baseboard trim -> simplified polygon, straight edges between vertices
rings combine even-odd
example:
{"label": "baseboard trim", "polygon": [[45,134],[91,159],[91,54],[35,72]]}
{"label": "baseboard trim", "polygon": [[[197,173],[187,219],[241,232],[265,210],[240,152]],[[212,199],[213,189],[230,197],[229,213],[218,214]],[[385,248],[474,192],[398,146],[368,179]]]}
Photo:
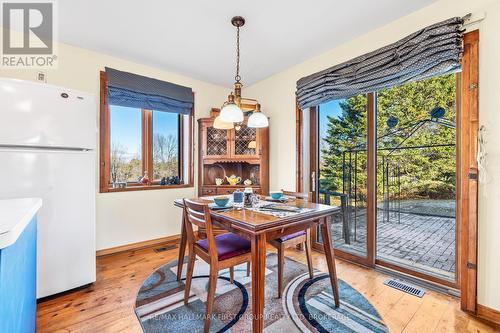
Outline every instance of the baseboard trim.
{"label": "baseboard trim", "polygon": [[180,235],[173,235],[156,239],[150,240],[134,243],[124,245],[96,251],[96,256],[99,257],[117,253],[146,248],[154,246],[161,245],[166,243],[179,242],[180,240]]}
{"label": "baseboard trim", "polygon": [[500,326],[500,311],[493,309],[483,305],[477,304],[477,317],[483,319]]}

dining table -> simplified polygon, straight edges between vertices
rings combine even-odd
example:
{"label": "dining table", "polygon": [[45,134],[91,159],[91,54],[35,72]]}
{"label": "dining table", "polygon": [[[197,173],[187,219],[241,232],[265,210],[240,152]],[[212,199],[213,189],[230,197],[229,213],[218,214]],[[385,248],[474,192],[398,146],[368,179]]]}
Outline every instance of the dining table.
{"label": "dining table", "polygon": [[[265,295],[264,291],[267,248],[267,240],[277,239],[284,236],[312,228],[319,228],[321,236],[334,298],[337,308],[340,303],[335,264],[334,251],[332,244],[330,224],[334,215],[340,213],[341,207],[310,202],[298,200],[290,200],[282,205],[298,207],[294,213],[288,213],[278,212],[274,214],[268,210],[252,208],[233,208],[222,210],[211,209],[210,213],[212,220],[215,225],[249,240],[251,244],[252,322],[252,332],[263,332],[265,319],[264,306]],[[187,243],[187,239],[183,212],[181,235],[179,250],[177,272],[177,279],[181,281],[182,271]],[[213,197],[199,197],[192,199],[202,203],[213,203]],[[183,208],[183,199],[178,199],[173,202],[176,207]]]}

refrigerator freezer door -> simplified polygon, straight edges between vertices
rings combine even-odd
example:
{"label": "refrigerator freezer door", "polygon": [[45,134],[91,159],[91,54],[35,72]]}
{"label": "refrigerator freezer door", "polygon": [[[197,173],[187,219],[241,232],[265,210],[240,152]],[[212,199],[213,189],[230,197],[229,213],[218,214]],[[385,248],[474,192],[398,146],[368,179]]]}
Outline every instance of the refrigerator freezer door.
{"label": "refrigerator freezer door", "polygon": [[0,198],[41,197],[44,203],[38,214],[37,298],[48,296],[90,283],[95,281],[96,275],[95,250],[95,152],[91,151],[86,152],[35,150],[8,150],[0,148]]}
{"label": "refrigerator freezer door", "polygon": [[32,82],[10,79],[0,79],[0,145],[62,147],[96,149],[97,128],[96,124],[97,120],[95,99],[93,95],[64,88]]}

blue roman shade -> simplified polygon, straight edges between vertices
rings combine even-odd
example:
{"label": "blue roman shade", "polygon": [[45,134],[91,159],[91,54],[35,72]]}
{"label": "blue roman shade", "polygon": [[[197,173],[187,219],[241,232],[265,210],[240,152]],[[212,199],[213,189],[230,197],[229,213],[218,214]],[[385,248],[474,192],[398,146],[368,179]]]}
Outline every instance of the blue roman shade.
{"label": "blue roman shade", "polygon": [[121,71],[105,67],[107,81],[108,103],[114,105],[139,108],[187,115],[191,114],[193,106],[193,94],[191,88],[186,87],[167,82],[130,73]]}

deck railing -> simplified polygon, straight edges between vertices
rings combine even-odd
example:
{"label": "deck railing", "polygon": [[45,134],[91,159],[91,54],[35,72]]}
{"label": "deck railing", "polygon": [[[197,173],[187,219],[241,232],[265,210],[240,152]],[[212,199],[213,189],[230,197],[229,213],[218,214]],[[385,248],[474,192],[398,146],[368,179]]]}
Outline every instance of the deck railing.
{"label": "deck railing", "polygon": [[[336,205],[341,207],[342,221],[342,232],[344,239],[345,244],[350,244],[351,233],[350,226],[350,218],[349,195],[342,193],[321,189],[319,191],[319,203],[329,205]],[[335,200],[336,196],[340,199]]]}

